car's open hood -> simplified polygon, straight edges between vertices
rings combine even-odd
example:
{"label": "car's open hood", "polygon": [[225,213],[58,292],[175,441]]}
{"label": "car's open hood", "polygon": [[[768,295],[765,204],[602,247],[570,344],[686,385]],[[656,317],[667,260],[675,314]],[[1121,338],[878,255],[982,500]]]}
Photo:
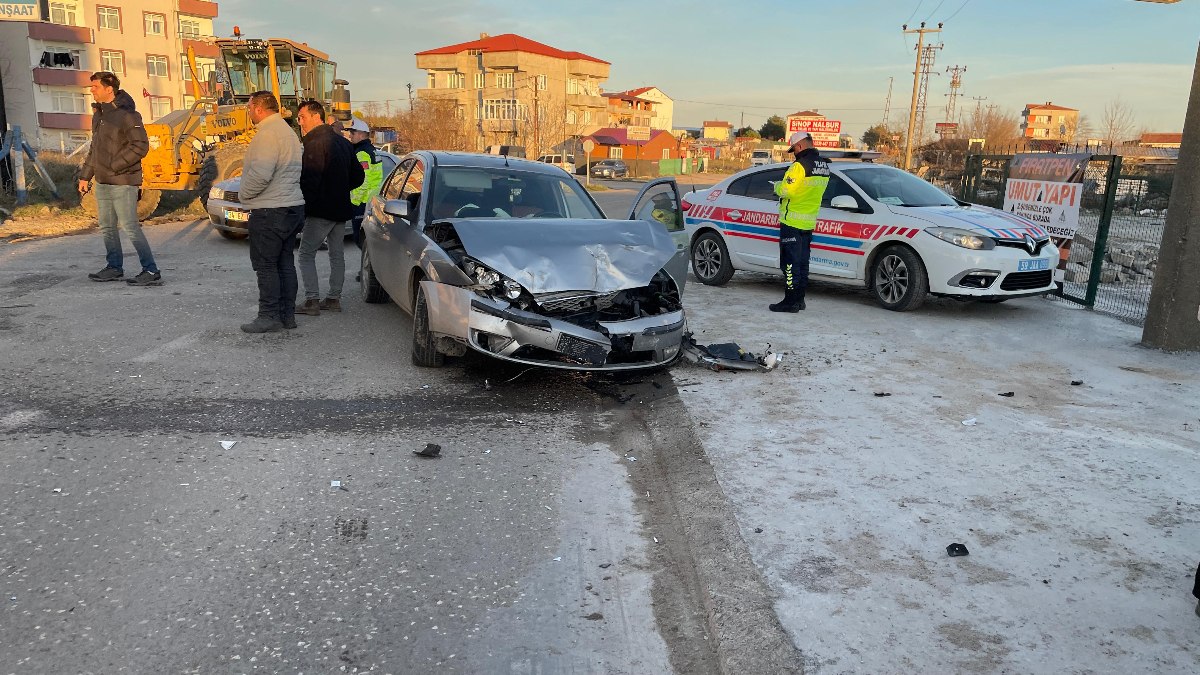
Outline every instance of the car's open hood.
{"label": "car's open hood", "polygon": [[894,212],[921,219],[941,227],[954,227],[977,232],[992,237],[1006,239],[1021,239],[1027,234],[1037,239],[1049,235],[1046,230],[1025,219],[994,208],[977,205],[959,206],[907,207],[893,206],[887,207]]}
{"label": "car's open hood", "polygon": [[672,239],[662,226],[643,221],[564,219],[464,219],[454,221],[454,227],[467,254],[496,271],[514,280],[534,294],[578,290],[606,292],[646,286],[677,252]]}

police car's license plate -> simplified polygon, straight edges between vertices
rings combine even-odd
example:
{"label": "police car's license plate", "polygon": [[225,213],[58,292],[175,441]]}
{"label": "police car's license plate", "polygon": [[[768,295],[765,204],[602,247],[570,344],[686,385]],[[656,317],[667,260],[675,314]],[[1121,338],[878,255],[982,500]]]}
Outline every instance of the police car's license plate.
{"label": "police car's license plate", "polygon": [[225,213],[226,220],[233,221],[246,222],[249,218],[249,213],[240,211],[226,210]]}
{"label": "police car's license plate", "polygon": [[1018,271],[1033,271],[1046,270],[1050,269],[1050,259],[1032,259],[1030,260],[1020,260],[1018,266]]}

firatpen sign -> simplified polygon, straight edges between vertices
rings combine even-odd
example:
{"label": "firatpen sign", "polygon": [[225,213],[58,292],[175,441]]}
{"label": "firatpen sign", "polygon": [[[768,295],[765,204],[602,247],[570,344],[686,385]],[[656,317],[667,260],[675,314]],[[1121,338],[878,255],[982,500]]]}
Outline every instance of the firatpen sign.
{"label": "firatpen sign", "polygon": [[42,2],[39,0],[25,0],[16,2],[0,2],[0,20],[6,21],[39,22],[43,20]]}

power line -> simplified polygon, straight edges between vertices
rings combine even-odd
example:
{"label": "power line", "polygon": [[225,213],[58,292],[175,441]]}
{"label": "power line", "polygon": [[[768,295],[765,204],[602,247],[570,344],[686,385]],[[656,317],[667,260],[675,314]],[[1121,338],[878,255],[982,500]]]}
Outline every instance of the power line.
{"label": "power line", "polygon": [[926,20],[927,23],[942,5],[944,4],[945,0],[941,0],[934,8],[930,13]]}
{"label": "power line", "polygon": [[913,18],[920,7],[923,3],[923,0],[919,0],[916,6],[910,16],[906,19],[904,23],[908,23]]}
{"label": "power line", "polygon": [[965,0],[960,6],[958,10],[957,10],[944,20],[943,23],[947,22],[959,13],[971,0]]}

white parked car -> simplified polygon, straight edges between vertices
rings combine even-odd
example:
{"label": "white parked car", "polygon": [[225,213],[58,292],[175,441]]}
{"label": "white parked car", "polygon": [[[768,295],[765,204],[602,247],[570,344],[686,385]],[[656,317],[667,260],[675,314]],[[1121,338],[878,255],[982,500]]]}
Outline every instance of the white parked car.
{"label": "white parked car", "polygon": [[[993,302],[1054,291],[1059,252],[1046,230],[1032,222],[1004,211],[958,201],[930,183],[893,167],[859,162],[830,162],[831,174],[812,241],[810,278],[869,288],[882,307],[903,312],[920,306],[927,294]],[[789,164],[773,164],[744,170],[709,188],[689,193],[683,198],[693,274],[704,284],[724,285],[738,269],[779,274],[778,205],[772,186],[782,178]]]}

